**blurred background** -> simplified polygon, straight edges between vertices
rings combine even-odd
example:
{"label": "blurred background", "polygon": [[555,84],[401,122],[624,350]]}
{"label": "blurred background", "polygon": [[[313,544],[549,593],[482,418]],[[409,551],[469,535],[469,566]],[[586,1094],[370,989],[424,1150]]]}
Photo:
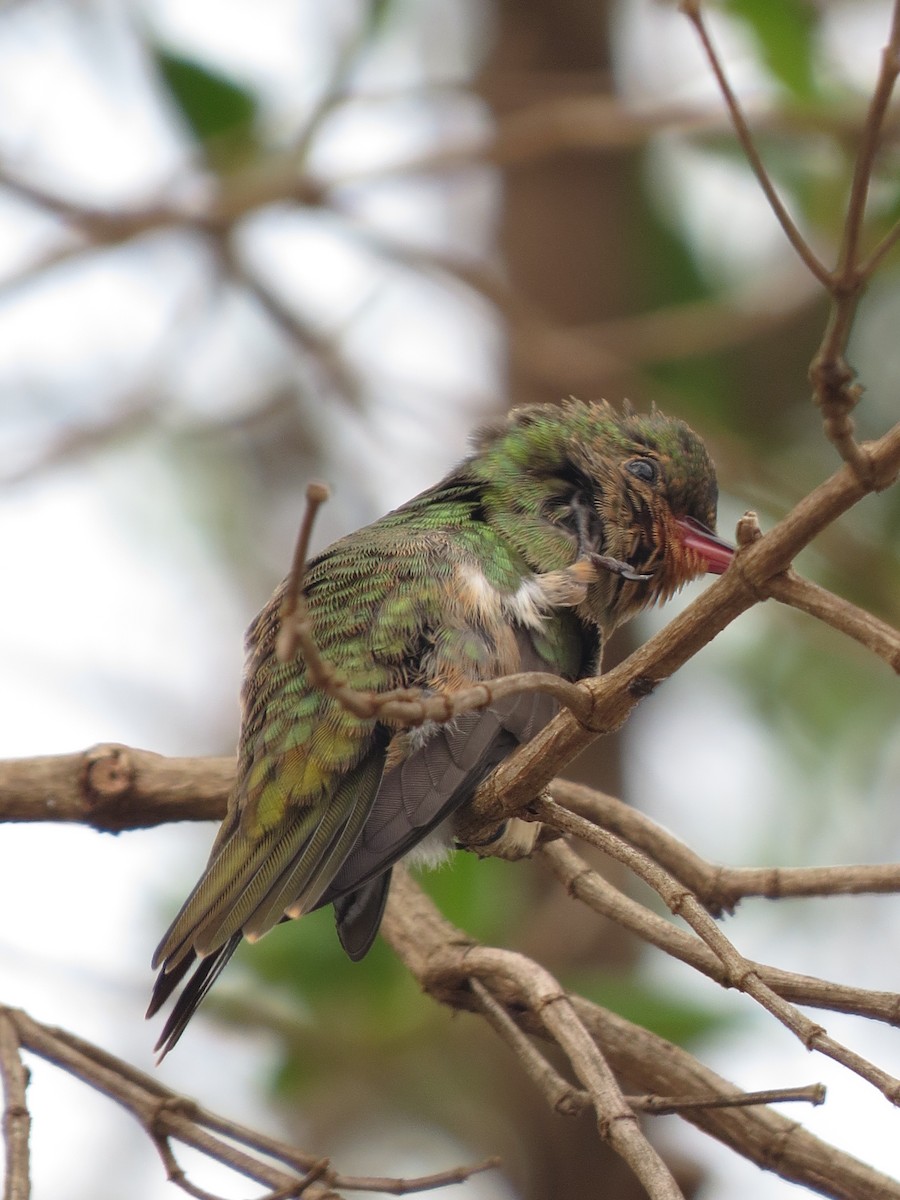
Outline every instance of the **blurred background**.
{"label": "blurred background", "polygon": [[[0,8],[0,755],[64,753],[112,739],[173,755],[229,754],[235,745],[243,630],[287,568],[308,480],[326,479],[333,493],[315,528],[318,548],[422,490],[464,454],[471,428],[516,404],[575,396],[660,405],[705,436],[720,469],[722,533],[750,506],[767,528],[838,464],[810,400],[806,373],[827,316],[824,298],[789,249],[737,149],[691,27],[672,7],[643,0],[193,0],[6,0]],[[638,1195],[631,1180],[599,1147],[592,1124],[549,1115],[509,1054],[473,1016],[453,1017],[420,994],[382,944],[359,966],[343,960],[327,913],[277,932],[236,960],[158,1077],[214,1109],[286,1136],[349,1172],[410,1176],[499,1152],[505,1167],[440,1195],[486,1200]],[[895,686],[886,666],[811,620],[769,603],[742,618],[637,711],[627,730],[574,763],[573,776],[625,796],[710,858],[736,865],[884,861],[900,854],[900,747]],[[111,837],[76,828],[6,826],[0,835],[0,997],[150,1070],[155,1031],[143,1024],[153,946],[205,860],[214,829],[187,824]],[[826,1082],[829,1103],[791,1117],[883,1170],[900,1174],[895,1112],[869,1087],[803,1048],[759,1009],[628,940],[566,899],[538,865],[476,861],[464,855],[428,882],[446,914],[476,935],[535,955],[567,984],[678,1041],[745,1089]],[[777,185],[824,260],[833,262],[855,144],[891,20],[888,3],[737,0],[711,8],[708,19]],[[123,1112],[37,1061],[31,1086],[36,1200],[171,1195],[153,1148]],[[725,927],[745,954],[786,968],[891,991],[900,983],[897,897],[744,903]],[[803,572],[895,623],[898,619],[900,496],[869,497],[801,557]],[[861,436],[877,436],[896,420],[900,292],[896,252],[867,293],[850,351],[867,393],[857,413]],[[760,1200],[796,1193],[670,1117],[652,1126],[692,1195]],[[866,232],[872,243],[900,214],[897,109],[890,114]],[[897,1073],[900,1034],[829,1014],[828,1031]],[[224,1195],[247,1196],[248,1185],[184,1153],[197,1184]],[[627,629],[611,652],[621,657],[691,595]]]}

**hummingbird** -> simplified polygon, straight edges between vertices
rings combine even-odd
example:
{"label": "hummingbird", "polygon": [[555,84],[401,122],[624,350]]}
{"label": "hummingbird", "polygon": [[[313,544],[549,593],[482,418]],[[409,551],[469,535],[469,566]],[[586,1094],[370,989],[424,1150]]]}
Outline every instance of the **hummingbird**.
{"label": "hummingbird", "polygon": [[[702,441],[680,420],[574,400],[519,408],[474,436],[472,453],[440,482],[380,519],[332,544],[308,564],[301,588],[319,653],[356,689],[378,693],[405,686],[438,695],[515,672],[539,670],[573,682],[598,672],[603,643],[620,624],[702,574],[725,572],[734,550],[714,533],[717,499],[716,472]],[[393,864],[407,855],[434,866],[454,848],[454,817],[501,760],[537,733],[558,712],[558,701],[542,692],[506,696],[450,721],[400,729],[375,717],[357,717],[311,684],[302,656],[283,663],[275,652],[286,580],[249,627],[236,781],[205,870],[163,938],[152,961],[158,975],[147,1016],[153,1016],[186,979],[156,1046],[163,1057],[175,1043],[243,937],[252,943],[280,922],[332,903],[340,942],[351,959],[361,960],[374,942],[386,903]]]}

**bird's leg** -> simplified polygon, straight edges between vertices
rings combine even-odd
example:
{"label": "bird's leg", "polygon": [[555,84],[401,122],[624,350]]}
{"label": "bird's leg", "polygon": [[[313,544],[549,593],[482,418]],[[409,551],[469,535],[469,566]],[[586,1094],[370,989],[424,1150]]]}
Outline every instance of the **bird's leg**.
{"label": "bird's leg", "polygon": [[589,563],[596,569],[601,569],[618,575],[624,579],[637,582],[645,582],[651,579],[652,575],[638,573],[625,561],[598,552],[594,548],[599,539],[591,536],[591,519],[594,515],[590,506],[580,494],[576,493],[572,498],[570,505],[575,522],[577,541],[578,559],[574,565],[576,567],[583,563]]}
{"label": "bird's leg", "polygon": [[598,581],[597,565],[593,561],[593,546],[596,540],[591,534],[590,525],[593,511],[577,492],[572,498],[570,508],[574,521],[576,541],[576,561],[566,568],[538,575],[533,579],[540,587],[544,601],[549,607],[577,607],[586,599],[588,587]]}
{"label": "bird's leg", "polygon": [[594,553],[600,537],[593,533],[591,528],[592,520],[599,524],[598,534],[602,535],[602,524],[590,505],[580,493],[575,492],[569,505],[574,518],[576,536],[577,560],[589,560]]}
{"label": "bird's leg", "polygon": [[561,570],[538,575],[536,579],[540,586],[546,602],[553,607],[576,607],[585,600],[588,587],[599,580],[601,571],[611,572],[629,581],[646,582],[652,575],[638,573],[627,562],[597,552],[594,548],[600,540],[599,531],[591,526],[599,521],[590,505],[580,494],[576,493],[569,504],[574,521],[577,555],[576,561],[568,567]]}
{"label": "bird's leg", "polygon": [[638,573],[627,562],[615,558],[611,556],[595,553],[590,555],[590,561],[596,568],[600,568],[620,576],[624,579],[637,582],[646,582],[652,578],[652,573]]}

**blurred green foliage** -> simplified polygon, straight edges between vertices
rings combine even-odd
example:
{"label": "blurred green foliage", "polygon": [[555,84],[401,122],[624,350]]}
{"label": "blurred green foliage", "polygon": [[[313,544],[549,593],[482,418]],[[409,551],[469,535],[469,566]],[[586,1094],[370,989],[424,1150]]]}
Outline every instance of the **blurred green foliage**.
{"label": "blurred green foliage", "polygon": [[727,12],[743,21],[752,34],[760,52],[761,59],[773,78],[798,100],[813,101],[817,99],[816,44],[817,22],[815,8],[805,0],[780,0],[776,5],[764,0],[725,0],[723,7]]}
{"label": "blurred green foliage", "polygon": [[220,71],[214,70],[209,66],[160,47],[155,47],[155,56],[157,67],[171,97],[194,136],[202,143],[226,137],[246,136],[251,129],[258,112],[257,100],[252,91],[240,85]]}

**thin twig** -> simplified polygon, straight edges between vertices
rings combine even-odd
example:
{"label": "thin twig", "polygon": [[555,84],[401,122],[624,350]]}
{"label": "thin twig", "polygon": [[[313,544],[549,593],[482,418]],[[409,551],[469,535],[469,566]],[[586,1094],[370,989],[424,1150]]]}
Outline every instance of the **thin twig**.
{"label": "thin twig", "polygon": [[834,284],[845,287],[857,285],[859,276],[858,265],[859,251],[870,185],[885,118],[900,69],[900,2],[895,0],[889,39],[882,52],[880,70],[862,129],[862,135],[855,162]]}
{"label": "thin twig", "polygon": [[29,1143],[31,1120],[27,1104],[26,1091],[30,1076],[22,1061],[20,1043],[14,1023],[0,1011],[0,1078],[4,1099],[2,1132],[5,1155],[5,1169],[4,1200],[30,1200],[30,1162]]}
{"label": "thin twig", "polygon": [[[470,985],[488,1022],[510,1046],[523,1068],[542,1093],[552,1109],[564,1115],[576,1115],[591,1107],[591,1097],[586,1090],[574,1087],[556,1071],[479,979],[472,977]],[[627,1095],[623,1098],[635,1112],[656,1115],[668,1115],[699,1108],[745,1107],[781,1102],[805,1102],[817,1105],[824,1103],[826,1091],[823,1085],[815,1084],[797,1088],[772,1089],[753,1092],[738,1092],[731,1096],[717,1094],[684,1098],[655,1095],[633,1096]]]}
{"label": "thin twig", "polygon": [[900,240],[900,220],[898,220],[876,245],[869,256],[859,268],[860,273],[864,278],[869,279],[877,272],[881,265]]}
{"label": "thin twig", "polygon": [[678,1099],[670,1097],[653,1095],[641,1096],[626,1096],[626,1100],[636,1111],[656,1115],[677,1114],[700,1108],[729,1108],[750,1107],[775,1103],[800,1102],[818,1106],[826,1101],[826,1089],[821,1083],[797,1088],[772,1089],[736,1094],[732,1096],[693,1097],[689,1099]]}
{"label": "thin twig", "polygon": [[854,439],[854,425],[850,414],[862,395],[844,355],[856,309],[864,287],[898,237],[900,228],[890,232],[862,268],[858,265],[859,250],[872,174],[889,102],[900,70],[900,3],[895,3],[890,38],[883,52],[880,72],[867,114],[854,167],[836,270],[830,272],[814,253],[781,200],[759,154],[748,125],[705,24],[699,0],[682,0],[680,7],[695,28],[730,113],[739,142],[769,204],[796,253],[832,298],[832,308],[825,334],[810,367],[815,399],[823,414],[826,435],[844,459],[864,481],[869,479],[872,467],[865,452]]}
{"label": "thin twig", "polygon": [[645,814],[617,798],[569,780],[555,779],[549,789],[555,801],[600,827],[618,835],[650,856],[696,895],[711,914],[716,916],[732,911],[740,900],[750,897],[773,899],[838,895],[889,894],[900,892],[900,863],[798,867],[727,867],[707,861]]}
{"label": "thin twig", "polygon": [[832,296],[832,306],[823,339],[809,369],[816,402],[822,411],[826,435],[841,455],[864,480],[869,476],[871,465],[864,451],[855,441],[851,413],[861,397],[861,389],[854,381],[854,374],[845,360],[845,351],[862,291],[900,232],[890,232],[863,266],[859,265],[860,246],[870,185],[885,116],[900,68],[900,2],[895,2],[889,40],[882,54],[880,71],[862,130],[862,137],[856,158],[837,265],[829,289]]}
{"label": "thin twig", "polygon": [[[20,1010],[0,1006],[0,1021],[11,1026],[22,1048],[50,1062],[104,1094],[131,1112],[158,1149],[170,1178],[185,1192],[202,1200],[220,1200],[192,1184],[179,1166],[171,1149],[171,1139],[195,1149],[271,1190],[268,1200],[304,1195],[307,1200],[328,1200],[335,1196],[335,1188],[371,1190],[371,1179],[338,1174],[329,1162],[211,1113],[163,1086],[154,1078],[71,1033],[41,1024]],[[490,1165],[482,1163],[424,1177],[425,1190],[462,1180]],[[418,1190],[419,1180],[390,1180],[390,1189],[400,1194]],[[291,1175],[265,1159],[274,1159],[293,1168]]]}
{"label": "thin twig", "polygon": [[683,1200],[682,1193],[665,1163],[643,1134],[632,1110],[625,1100],[610,1066],[575,1014],[568,997],[554,978],[542,967],[521,955],[509,951],[484,947],[469,947],[465,957],[470,977],[497,977],[514,981],[523,994],[526,1005],[539,1021],[550,1038],[560,1046],[591,1099],[599,1135],[629,1166],[644,1186],[651,1200]]}
{"label": "thin twig", "polygon": [[[565,840],[559,839],[542,847],[542,855],[560,882],[573,897],[648,943],[697,970],[725,988],[730,985],[728,973],[719,956],[694,934],[687,932],[624,894],[583,860]],[[750,966],[765,984],[784,999],[794,1003],[875,1019],[894,1026],[900,1025],[900,997],[897,993],[852,987],[751,961]]]}
{"label": "thin twig", "polygon": [[900,1104],[900,1080],[832,1038],[823,1027],[810,1020],[793,1005],[786,1001],[766,983],[752,962],[741,955],[693,894],[649,858],[617,837],[562,808],[545,795],[531,805],[534,816],[562,832],[579,837],[603,850],[635,873],[657,893],[676,916],[681,916],[717,956],[725,969],[724,984],[746,993],[768,1011],[798,1038],[807,1049],[814,1049],[837,1061],[874,1086],[893,1104]]}
{"label": "thin twig", "polygon": [[862,608],[816,584],[789,571],[771,580],[767,586],[768,593],[780,602],[813,616],[861,644],[884,660],[895,672],[900,673],[900,632]]}
{"label": "thin twig", "polygon": [[402,1179],[372,1176],[335,1177],[335,1185],[350,1190],[383,1192],[396,1195],[404,1195],[411,1192],[420,1193],[463,1183],[474,1175],[498,1168],[502,1161],[495,1155],[470,1166],[454,1168],[413,1179]]}
{"label": "thin twig", "polygon": [[[528,978],[535,965],[521,955],[507,956],[502,963],[478,956],[479,945],[445,920],[405,870],[396,868],[382,928],[386,938],[424,989],[434,998],[456,1009],[482,1009],[469,984],[474,974],[525,1032],[546,1038],[550,1036],[542,1015],[534,1010],[534,990]],[[681,1111],[680,1116],[767,1170],[838,1200],[899,1200],[900,1183],[823,1142],[769,1107],[726,1108],[706,1107]],[[616,1074],[643,1091],[667,1096],[734,1097],[736,1088],[709,1070],[684,1050],[579,996],[568,997],[582,1024],[603,1051]]]}
{"label": "thin twig", "polygon": [[276,645],[276,655],[281,662],[289,662],[297,652],[298,641],[295,617],[302,592],[310,538],[318,509],[330,497],[327,485],[314,482],[306,487],[306,505],[295,545],[291,567],[278,616],[279,630]]}
{"label": "thin twig", "polygon": [[563,1115],[576,1115],[590,1108],[592,1104],[591,1096],[587,1090],[576,1087],[562,1077],[539,1051],[482,982],[473,975],[470,986],[488,1023],[510,1047],[526,1073],[542,1094],[552,1110]]}
{"label": "thin twig", "polygon": [[698,0],[681,0],[680,9],[694,26],[728,109],[742,149],[776,218],[794,250],[815,278],[826,288],[831,287],[831,273],[815,254],[802,234],[779,196],[757,149],[750,129],[739,102],[729,82],[717,52],[708,33]]}

